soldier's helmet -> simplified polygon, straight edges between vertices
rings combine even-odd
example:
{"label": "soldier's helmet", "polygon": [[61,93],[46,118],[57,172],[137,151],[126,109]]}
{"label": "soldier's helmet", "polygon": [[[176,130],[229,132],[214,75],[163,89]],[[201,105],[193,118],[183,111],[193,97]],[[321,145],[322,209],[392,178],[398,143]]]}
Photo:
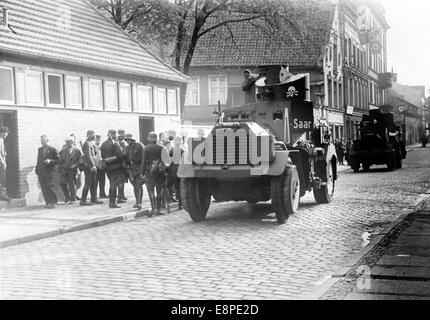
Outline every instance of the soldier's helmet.
{"label": "soldier's helmet", "polygon": [[95,131],[93,130],[88,130],[87,133],[87,137],[95,137]]}
{"label": "soldier's helmet", "polygon": [[151,131],[148,135],[148,141],[152,142],[156,142],[158,138],[158,136],[156,132],[155,131]]}
{"label": "soldier's helmet", "polygon": [[136,141],[134,138],[133,134],[129,133],[128,132],[125,136],[125,140],[129,140]]}

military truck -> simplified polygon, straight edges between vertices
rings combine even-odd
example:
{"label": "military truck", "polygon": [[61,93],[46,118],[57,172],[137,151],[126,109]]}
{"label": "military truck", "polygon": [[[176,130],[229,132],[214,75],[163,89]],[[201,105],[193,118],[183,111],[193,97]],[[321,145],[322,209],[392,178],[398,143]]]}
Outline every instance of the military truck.
{"label": "military truck", "polygon": [[265,66],[259,68],[259,79],[256,83],[256,102],[223,110],[222,117],[205,139],[189,141],[188,151],[178,169],[178,175],[181,179],[181,198],[183,206],[195,222],[205,220],[213,196],[216,202],[239,201],[246,201],[251,204],[270,200],[279,223],[284,223],[290,215],[297,212],[301,197],[312,190],[317,203],[329,203],[332,199],[337,178],[337,160],[334,146],[330,141],[329,127],[321,123],[315,123],[313,105],[310,99],[310,83],[309,74],[285,75],[283,66]]}
{"label": "military truck", "polygon": [[368,171],[372,165],[386,165],[389,171],[402,167],[402,160],[406,158],[406,149],[400,135],[400,128],[395,125],[393,112],[382,113],[380,109],[370,110],[368,115],[363,115],[362,120],[359,125],[359,135],[358,139],[354,140],[349,152],[350,161],[350,165],[355,173],[359,172],[361,165],[364,171]]}

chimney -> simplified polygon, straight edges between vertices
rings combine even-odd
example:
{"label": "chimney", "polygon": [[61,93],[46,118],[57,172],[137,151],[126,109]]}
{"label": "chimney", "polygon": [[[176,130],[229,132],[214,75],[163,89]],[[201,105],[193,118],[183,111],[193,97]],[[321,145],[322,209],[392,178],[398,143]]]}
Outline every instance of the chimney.
{"label": "chimney", "polygon": [[2,21],[2,25],[7,27],[9,23],[8,22],[8,9],[4,7],[3,7],[2,11],[3,17]]}

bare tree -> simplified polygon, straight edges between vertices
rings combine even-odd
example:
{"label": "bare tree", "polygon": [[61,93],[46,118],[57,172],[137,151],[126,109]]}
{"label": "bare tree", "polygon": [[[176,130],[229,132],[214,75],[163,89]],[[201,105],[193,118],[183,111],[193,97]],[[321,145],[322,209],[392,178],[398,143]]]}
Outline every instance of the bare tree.
{"label": "bare tree", "polygon": [[[220,28],[226,28],[234,42],[234,34],[231,29],[234,24],[241,23],[249,23],[249,28],[259,28],[265,31],[268,35],[276,33],[282,36],[282,27],[286,25],[296,30],[298,38],[306,39],[300,24],[300,17],[308,10],[315,10],[318,0],[92,0],[98,8],[107,12],[118,25],[136,35],[141,41],[149,43],[159,42],[173,44],[173,64],[176,69],[188,75],[199,39]],[[181,109],[184,110],[186,83],[181,89]]]}

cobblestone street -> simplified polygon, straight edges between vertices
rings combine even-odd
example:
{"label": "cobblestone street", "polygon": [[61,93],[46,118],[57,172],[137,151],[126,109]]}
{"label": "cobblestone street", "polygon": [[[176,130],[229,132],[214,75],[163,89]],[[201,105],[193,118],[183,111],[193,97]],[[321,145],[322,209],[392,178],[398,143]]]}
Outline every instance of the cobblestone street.
{"label": "cobblestone street", "polygon": [[140,219],[72,233],[7,248],[0,250],[1,299],[304,299],[317,299],[322,284],[346,261],[366,245],[372,236],[377,234],[392,222],[420,196],[430,188],[430,150],[417,148],[408,153],[403,169],[388,173],[384,167],[372,167],[371,172],[354,174],[349,170],[341,174],[337,183],[334,202],[327,205],[315,205],[313,196],[308,194],[302,201],[299,213],[293,216],[283,225],[278,224],[269,204],[226,203],[212,204],[207,220],[201,223],[193,223],[185,211],[148,219]]}

